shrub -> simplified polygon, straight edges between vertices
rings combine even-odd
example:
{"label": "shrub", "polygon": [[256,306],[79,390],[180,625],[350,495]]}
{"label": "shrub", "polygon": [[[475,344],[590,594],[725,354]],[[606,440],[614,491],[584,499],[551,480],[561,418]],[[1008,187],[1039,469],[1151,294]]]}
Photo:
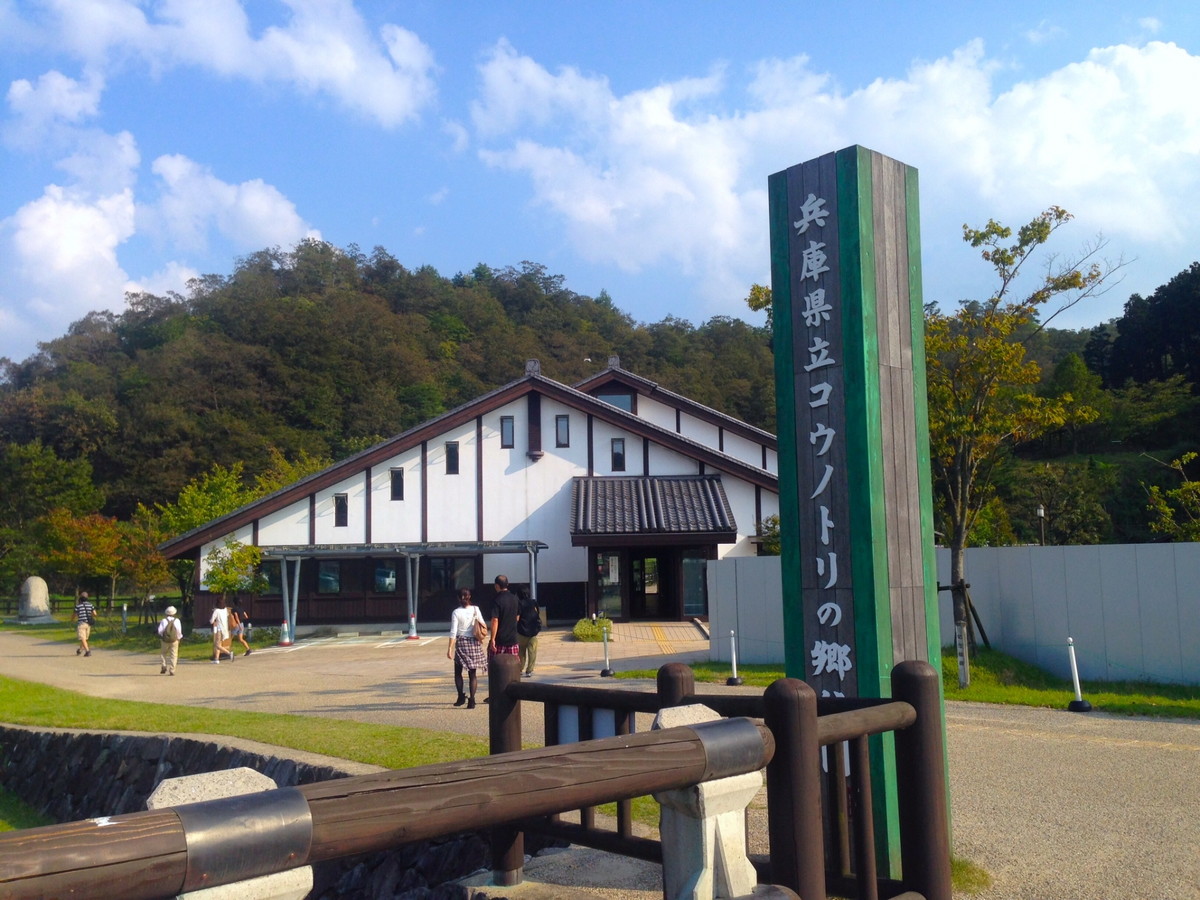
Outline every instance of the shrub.
{"label": "shrub", "polygon": [[575,625],[573,629],[574,638],[578,641],[599,642],[603,640],[603,632],[606,628],[611,641],[613,634],[613,622],[606,617],[599,617],[594,620],[590,618],[580,619]]}

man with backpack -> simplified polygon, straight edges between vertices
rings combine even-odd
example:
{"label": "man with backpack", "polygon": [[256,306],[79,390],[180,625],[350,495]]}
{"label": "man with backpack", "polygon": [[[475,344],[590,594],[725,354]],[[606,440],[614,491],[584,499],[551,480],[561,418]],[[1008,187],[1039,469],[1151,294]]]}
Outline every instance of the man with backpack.
{"label": "man with backpack", "polygon": [[80,645],[76,650],[76,656],[81,654],[90,658],[91,653],[89,644],[90,630],[95,621],[95,610],[87,592],[81,592],[74,608],[74,615],[77,635]]}
{"label": "man with backpack", "polygon": [[536,662],[538,636],[542,624],[537,602],[523,586],[516,589],[518,601],[517,641],[518,641],[520,665],[524,677],[533,676]]}
{"label": "man with backpack", "polygon": [[160,638],[160,653],[161,665],[160,674],[174,675],[177,664],[179,643],[182,637],[182,623],[177,617],[177,609],[173,606],[168,606],[165,611],[165,617],[160,621],[157,631]]}

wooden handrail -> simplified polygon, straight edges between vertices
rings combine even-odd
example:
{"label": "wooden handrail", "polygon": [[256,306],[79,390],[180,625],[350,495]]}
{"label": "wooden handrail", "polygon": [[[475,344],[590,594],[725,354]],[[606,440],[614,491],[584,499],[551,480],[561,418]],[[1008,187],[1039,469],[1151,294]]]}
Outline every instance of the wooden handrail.
{"label": "wooden handrail", "polygon": [[[742,718],[423,767],[333,780],[283,790],[301,795],[312,819],[308,854],[298,854],[275,871],[460,832],[681,787],[762,768],[774,754],[774,739],[766,728]],[[236,882],[248,876],[239,869],[202,873],[188,871],[187,817],[168,809],[23,830],[0,835],[0,894],[7,898],[105,894],[120,882],[122,898],[170,897],[185,889]],[[219,821],[223,809],[251,809],[276,791],[190,805],[181,809],[205,808],[208,819]],[[238,838],[244,856],[255,857],[250,841],[270,838],[254,831]],[[731,742],[744,752],[735,757],[726,752]]]}

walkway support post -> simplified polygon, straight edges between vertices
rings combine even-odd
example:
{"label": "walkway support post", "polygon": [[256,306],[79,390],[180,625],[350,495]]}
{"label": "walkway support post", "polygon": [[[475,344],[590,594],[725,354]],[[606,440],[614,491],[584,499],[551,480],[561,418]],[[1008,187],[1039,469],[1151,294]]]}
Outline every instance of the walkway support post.
{"label": "walkway support post", "polygon": [[903,880],[907,888],[920,894],[928,900],[951,900],[950,833],[939,674],[925,661],[905,661],[895,667],[892,678],[894,699],[909,703],[916,711],[916,721],[908,727],[895,732],[896,760]]}
{"label": "walkway support post", "polygon": [[821,795],[820,748],[816,694],[809,685],[799,679],[787,678],[775,681],[764,691],[765,723],[776,741],[776,753],[767,767],[768,827],[771,851],[772,881],[791,889],[807,900],[826,900]]}
{"label": "walkway support post", "polygon": [[[490,657],[488,669],[489,685],[489,750],[492,755],[514,752],[521,749],[522,733],[520,701],[509,697],[507,691],[509,685],[520,681],[520,658],[510,654],[497,654]],[[521,883],[523,876],[524,848],[523,832],[509,824],[493,828],[491,833],[493,882],[499,886],[511,886]]]}
{"label": "walkway support post", "polygon": [[688,666],[682,663],[669,663],[659,668],[656,678],[657,688],[661,707],[678,706],[682,704],[684,698],[694,694],[694,674]]}

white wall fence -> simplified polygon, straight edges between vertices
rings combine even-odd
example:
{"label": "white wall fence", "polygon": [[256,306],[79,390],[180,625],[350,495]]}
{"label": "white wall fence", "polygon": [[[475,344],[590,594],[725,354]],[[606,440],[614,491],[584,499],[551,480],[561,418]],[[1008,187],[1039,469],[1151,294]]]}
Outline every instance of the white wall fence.
{"label": "white wall fence", "polygon": [[[983,548],[967,550],[966,569],[971,596],[992,646],[1064,677],[1069,676],[1067,636],[1074,638],[1081,677],[1088,679],[1200,683],[1200,543],[1165,544]],[[731,558],[709,563],[710,629],[714,659],[730,660],[729,630],[736,630],[739,662],[783,662],[784,652],[779,558]],[[953,633],[950,593],[939,593],[940,624],[943,643],[950,643]],[[949,583],[949,552],[939,549],[937,556],[939,583]]]}

